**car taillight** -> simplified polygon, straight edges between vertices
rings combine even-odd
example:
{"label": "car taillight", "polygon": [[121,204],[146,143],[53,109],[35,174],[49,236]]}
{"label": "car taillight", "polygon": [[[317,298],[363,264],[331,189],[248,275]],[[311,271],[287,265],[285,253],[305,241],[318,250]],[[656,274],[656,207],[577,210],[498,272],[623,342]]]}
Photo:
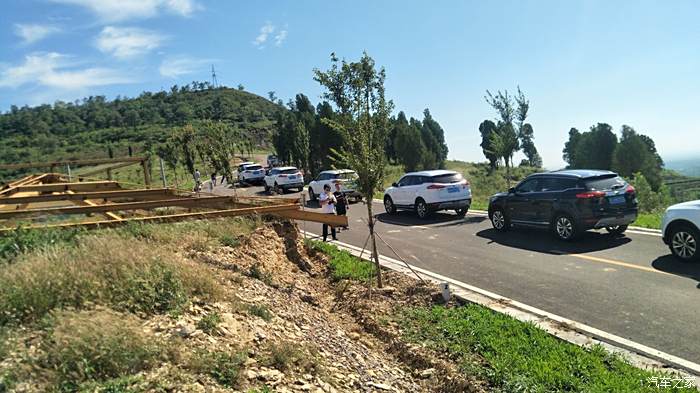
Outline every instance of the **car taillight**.
{"label": "car taillight", "polygon": [[605,192],[601,191],[587,191],[589,192],[580,193],[576,194],[576,198],[583,199],[597,198],[601,198],[605,196]]}
{"label": "car taillight", "polygon": [[636,191],[634,187],[633,186],[628,184],[628,185],[625,191],[627,193],[634,193]]}
{"label": "car taillight", "polygon": [[427,189],[442,189],[446,187],[445,185],[439,184],[432,184],[428,186],[427,185]]}
{"label": "car taillight", "polygon": [[464,179],[460,182],[460,183],[465,186],[470,186],[470,184],[468,180]]}

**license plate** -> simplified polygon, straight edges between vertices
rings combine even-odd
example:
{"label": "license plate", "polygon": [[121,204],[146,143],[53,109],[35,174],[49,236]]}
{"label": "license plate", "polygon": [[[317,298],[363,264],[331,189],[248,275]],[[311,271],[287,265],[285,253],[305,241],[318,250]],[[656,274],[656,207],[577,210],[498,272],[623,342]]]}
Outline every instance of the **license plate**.
{"label": "license plate", "polygon": [[448,187],[448,193],[454,193],[459,191],[459,187]]}
{"label": "license plate", "polygon": [[289,176],[289,179],[294,180],[298,177],[294,175],[293,176]]}
{"label": "license plate", "polygon": [[619,196],[614,196],[609,198],[609,203],[614,205],[619,204],[624,204],[626,201],[624,194]]}

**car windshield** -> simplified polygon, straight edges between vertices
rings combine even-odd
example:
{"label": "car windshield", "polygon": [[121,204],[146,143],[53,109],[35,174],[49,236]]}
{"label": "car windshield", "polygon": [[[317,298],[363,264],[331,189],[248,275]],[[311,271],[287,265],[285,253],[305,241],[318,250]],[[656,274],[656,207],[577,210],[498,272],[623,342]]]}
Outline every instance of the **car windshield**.
{"label": "car windshield", "polygon": [[299,171],[297,170],[299,169],[293,168],[289,169],[284,169],[279,171],[279,173],[284,174],[295,174]]}
{"label": "car windshield", "polygon": [[451,174],[446,174],[435,176],[430,177],[430,182],[441,184],[457,183],[463,180],[463,176],[459,173],[455,173]]}
{"label": "car windshield", "polygon": [[262,169],[262,166],[260,165],[249,165],[245,167],[245,170],[258,170]]}
{"label": "car windshield", "polygon": [[609,190],[618,189],[624,187],[626,183],[622,178],[616,175],[605,175],[585,180],[586,188],[591,191]]}
{"label": "car windshield", "polygon": [[354,171],[350,172],[346,172],[340,173],[334,176],[334,178],[338,179],[351,180],[355,180],[359,177],[358,176]]}

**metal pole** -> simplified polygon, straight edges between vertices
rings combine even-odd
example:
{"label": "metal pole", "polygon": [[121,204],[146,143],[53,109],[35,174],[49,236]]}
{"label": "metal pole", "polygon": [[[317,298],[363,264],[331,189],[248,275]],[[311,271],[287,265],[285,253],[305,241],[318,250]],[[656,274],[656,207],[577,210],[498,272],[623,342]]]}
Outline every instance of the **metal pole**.
{"label": "metal pole", "polygon": [[159,157],[160,169],[161,176],[164,188],[167,188],[167,183],[165,174],[163,161],[162,158]]}
{"label": "metal pole", "polygon": [[70,164],[66,164],[67,168],[67,171],[69,182],[72,182],[72,180]]}

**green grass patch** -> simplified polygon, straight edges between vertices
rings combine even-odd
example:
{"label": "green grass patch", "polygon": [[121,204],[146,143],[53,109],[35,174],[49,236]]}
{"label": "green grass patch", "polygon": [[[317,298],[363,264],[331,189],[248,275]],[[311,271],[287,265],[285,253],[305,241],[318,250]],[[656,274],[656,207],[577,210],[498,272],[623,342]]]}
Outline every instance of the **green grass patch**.
{"label": "green grass patch", "polygon": [[234,388],[239,384],[244,362],[247,356],[244,352],[233,352],[219,350],[215,351],[201,351],[196,354],[189,367],[201,374],[206,374],[210,376],[220,384],[227,387]]}
{"label": "green grass patch", "polygon": [[269,310],[267,306],[263,305],[256,304],[248,305],[248,312],[252,315],[256,316],[262,319],[267,322],[268,322],[273,318],[273,314]]}
{"label": "green grass patch", "polygon": [[85,230],[68,228],[64,229],[31,230],[29,229],[18,228],[0,236],[0,263],[12,263],[19,255],[49,246],[74,244],[78,236],[86,231]]}
{"label": "green grass patch", "polygon": [[[423,344],[434,350],[448,354],[449,358],[457,359],[463,372],[479,375],[489,380],[498,389],[509,392],[657,392],[659,388],[647,386],[648,377],[670,376],[670,374],[642,370],[631,365],[618,356],[609,353],[599,346],[587,349],[559,340],[530,323],[524,323],[505,315],[497,313],[478,305],[468,305],[463,307],[449,308],[438,306],[431,308],[406,308],[398,314],[405,340]],[[691,389],[668,389],[668,391],[696,391]]]}
{"label": "green grass patch", "polygon": [[196,327],[208,334],[211,334],[221,321],[221,315],[217,312],[212,312],[205,315],[197,322]]}
{"label": "green grass patch", "polygon": [[264,355],[262,361],[263,365],[277,369],[284,372],[290,370],[294,370],[316,374],[318,370],[318,363],[313,353],[307,353],[304,347],[295,343],[283,341],[278,343],[269,343],[264,350]]}
{"label": "green grass patch", "polygon": [[636,220],[632,225],[646,228],[655,229],[661,229],[661,221],[663,216],[663,212],[655,212],[653,213],[639,213],[639,214]]}
{"label": "green grass patch", "polygon": [[13,264],[0,269],[0,325],[36,321],[52,310],[58,308],[80,308],[85,305],[96,304],[108,305],[117,310],[151,314],[155,313],[178,312],[195,297],[205,300],[215,300],[221,292],[219,285],[207,270],[178,256],[173,250],[154,246],[147,242],[107,234],[83,237],[74,247],[54,247],[23,255]]}
{"label": "green grass patch", "polygon": [[370,281],[376,274],[376,268],[374,264],[360,259],[346,251],[339,249],[334,245],[318,241],[310,241],[309,245],[312,249],[323,252],[330,257],[329,264],[333,280],[341,280],[346,279],[362,281]]}

